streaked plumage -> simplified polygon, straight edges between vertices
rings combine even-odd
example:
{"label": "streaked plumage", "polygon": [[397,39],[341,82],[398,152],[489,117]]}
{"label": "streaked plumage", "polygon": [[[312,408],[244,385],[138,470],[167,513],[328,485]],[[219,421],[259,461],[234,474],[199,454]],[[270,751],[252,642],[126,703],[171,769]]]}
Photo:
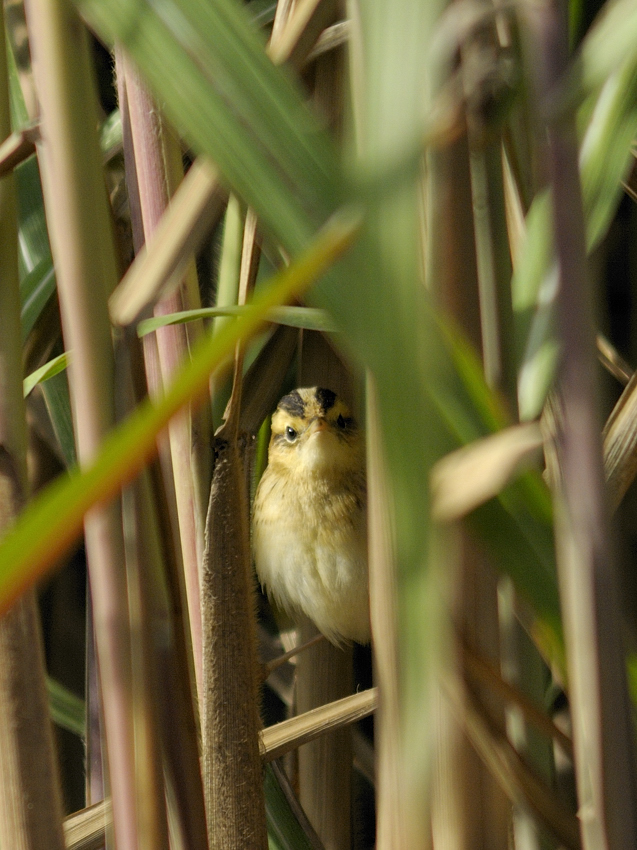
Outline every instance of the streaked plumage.
{"label": "streaked plumage", "polygon": [[299,389],[282,398],[272,418],[272,435],[269,448],[269,462],[258,488],[254,505],[253,544],[257,573],[262,584],[278,604],[292,615],[300,611],[312,619],[321,632],[335,644],[347,639],[365,643],[370,639],[367,562],[365,454],[363,437],[348,409],[331,390],[316,387]]}

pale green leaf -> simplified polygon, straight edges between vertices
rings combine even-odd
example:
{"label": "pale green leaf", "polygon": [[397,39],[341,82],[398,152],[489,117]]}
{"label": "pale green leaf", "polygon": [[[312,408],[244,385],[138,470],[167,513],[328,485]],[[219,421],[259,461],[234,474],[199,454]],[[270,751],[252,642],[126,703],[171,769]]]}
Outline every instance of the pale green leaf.
{"label": "pale green leaf", "polygon": [[34,388],[39,384],[51,378],[67,368],[69,357],[66,352],[48,362],[25,378],[23,382],[24,396],[27,397]]}
{"label": "pale green leaf", "polygon": [[[274,308],[266,315],[266,320],[273,323],[323,332],[335,332],[336,328],[328,313],[322,309],[290,306]],[[203,308],[158,316],[138,322],[137,331],[138,336],[142,337],[160,327],[169,325],[185,323],[197,320],[222,316],[234,317],[239,316],[247,309],[241,306],[221,307]]]}

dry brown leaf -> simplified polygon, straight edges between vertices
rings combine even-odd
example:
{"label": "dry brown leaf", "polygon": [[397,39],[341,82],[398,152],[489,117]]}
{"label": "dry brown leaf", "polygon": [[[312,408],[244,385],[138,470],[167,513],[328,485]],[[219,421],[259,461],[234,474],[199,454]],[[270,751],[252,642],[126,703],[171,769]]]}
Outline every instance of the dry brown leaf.
{"label": "dry brown leaf", "polygon": [[473,443],[447,455],[435,464],[431,473],[432,516],[437,522],[448,523],[458,520],[501,492],[523,469],[527,468],[540,458],[543,441],[539,425],[535,422],[511,427]]}
{"label": "dry brown leaf", "polygon": [[104,846],[105,830],[112,822],[111,801],[108,799],[74,813],[63,820],[63,828],[67,850],[96,850]]}
{"label": "dry brown leaf", "polygon": [[322,735],[357,721],[373,713],[377,705],[378,695],[375,687],[312,710],[263,730],[261,734],[261,749],[263,757],[268,761],[273,760],[298,747]]}

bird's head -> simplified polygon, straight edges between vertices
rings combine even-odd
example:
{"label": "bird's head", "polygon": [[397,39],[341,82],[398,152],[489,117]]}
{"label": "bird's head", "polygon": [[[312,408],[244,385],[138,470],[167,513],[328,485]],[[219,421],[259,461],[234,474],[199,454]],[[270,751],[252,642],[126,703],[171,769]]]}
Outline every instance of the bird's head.
{"label": "bird's head", "polygon": [[364,448],[362,435],[348,408],[331,390],[318,387],[297,389],[282,398],[272,418],[272,434],[269,450],[269,462],[286,469],[291,473],[324,475],[333,472],[338,473],[359,472],[364,465]]}

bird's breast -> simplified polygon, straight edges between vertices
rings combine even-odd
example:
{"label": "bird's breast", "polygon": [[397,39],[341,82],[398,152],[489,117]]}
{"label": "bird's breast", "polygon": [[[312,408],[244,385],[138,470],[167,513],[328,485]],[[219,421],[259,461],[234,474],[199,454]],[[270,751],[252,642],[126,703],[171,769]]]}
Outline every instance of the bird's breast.
{"label": "bird's breast", "polygon": [[345,638],[365,642],[369,639],[369,622],[366,527],[364,482],[351,478],[347,486],[336,486],[330,481],[300,482],[269,474],[267,469],[257,492],[253,530],[253,543],[257,572],[261,582],[280,605],[290,613],[301,611],[311,618],[325,635],[335,641]]}

